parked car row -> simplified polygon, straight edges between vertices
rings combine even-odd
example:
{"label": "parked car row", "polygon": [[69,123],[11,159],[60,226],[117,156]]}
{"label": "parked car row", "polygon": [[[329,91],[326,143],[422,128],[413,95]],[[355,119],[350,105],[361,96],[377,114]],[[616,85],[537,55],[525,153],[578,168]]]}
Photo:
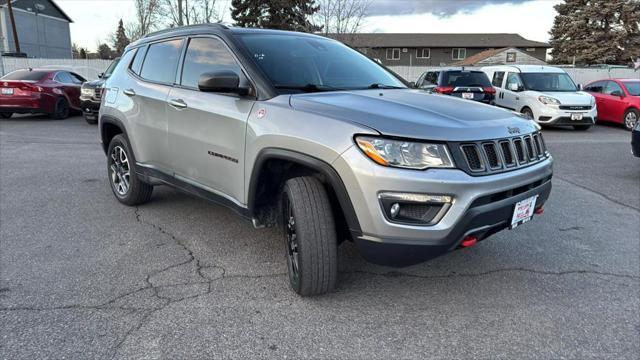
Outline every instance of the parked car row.
{"label": "parked car row", "polygon": [[471,100],[479,101],[519,112],[543,126],[572,126],[578,130],[587,130],[598,121],[621,123],[629,130],[633,129],[640,116],[640,79],[609,79],[596,81],[586,85],[583,92],[565,71],[559,68],[535,65],[486,66],[478,70],[470,70],[461,68],[427,71],[417,80],[415,87],[431,92],[455,96]]}

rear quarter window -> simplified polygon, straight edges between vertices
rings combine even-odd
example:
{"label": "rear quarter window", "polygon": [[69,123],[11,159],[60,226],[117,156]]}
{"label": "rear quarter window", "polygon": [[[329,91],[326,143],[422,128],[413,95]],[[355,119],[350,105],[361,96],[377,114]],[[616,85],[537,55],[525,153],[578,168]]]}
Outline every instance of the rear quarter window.
{"label": "rear quarter window", "polygon": [[5,80],[17,80],[34,81],[38,81],[44,78],[49,72],[45,71],[36,71],[22,70],[18,70],[5,75],[0,79]]}

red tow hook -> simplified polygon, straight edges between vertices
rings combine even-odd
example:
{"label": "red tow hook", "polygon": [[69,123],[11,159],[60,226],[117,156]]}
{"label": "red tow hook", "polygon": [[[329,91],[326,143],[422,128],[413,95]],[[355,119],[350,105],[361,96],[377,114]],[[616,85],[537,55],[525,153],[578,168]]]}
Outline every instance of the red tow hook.
{"label": "red tow hook", "polygon": [[462,247],[469,247],[474,246],[477,242],[478,241],[477,237],[473,236],[466,236],[463,240],[460,245]]}
{"label": "red tow hook", "polygon": [[540,208],[535,209],[534,213],[537,215],[540,215],[544,213],[544,208],[542,207],[538,207]]}

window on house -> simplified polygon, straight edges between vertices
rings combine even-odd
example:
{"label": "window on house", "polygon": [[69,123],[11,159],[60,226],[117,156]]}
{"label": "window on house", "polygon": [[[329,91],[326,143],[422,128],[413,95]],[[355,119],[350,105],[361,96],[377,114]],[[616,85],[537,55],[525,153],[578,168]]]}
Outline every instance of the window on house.
{"label": "window on house", "polygon": [[506,62],[516,62],[516,52],[507,52],[506,57]]}
{"label": "window on house", "polygon": [[462,60],[466,58],[466,48],[453,48],[452,51],[452,59],[455,60]]}
{"label": "window on house", "polygon": [[425,58],[430,58],[430,49],[428,48],[419,48],[418,50],[417,48],[417,53],[416,57],[418,58],[427,59]]}
{"label": "window on house", "polygon": [[400,48],[390,48],[386,50],[386,59],[389,60],[399,60],[400,58]]}

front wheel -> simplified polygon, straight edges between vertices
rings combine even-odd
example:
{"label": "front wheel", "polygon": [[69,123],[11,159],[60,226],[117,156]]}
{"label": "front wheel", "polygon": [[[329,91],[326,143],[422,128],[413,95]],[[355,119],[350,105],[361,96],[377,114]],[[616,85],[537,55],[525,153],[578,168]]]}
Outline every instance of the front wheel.
{"label": "front wheel", "polygon": [[128,205],[137,205],[146,202],[150,199],[153,190],[153,186],[142,181],[138,177],[135,170],[136,166],[134,157],[127,139],[121,134],[112,137],[108,150],[108,172],[111,188],[117,199],[122,203]]}
{"label": "front wheel", "polygon": [[0,118],[7,119],[11,118],[13,114],[14,113],[0,113]]}
{"label": "front wheel", "polygon": [[588,130],[593,126],[591,125],[575,125],[572,127],[576,130],[580,131],[584,131]]}
{"label": "front wheel", "polygon": [[624,119],[624,125],[626,129],[632,131],[635,126],[637,122],[640,117],[640,113],[638,112],[639,111],[634,109],[630,109],[625,112]]}
{"label": "front wheel", "polygon": [[534,115],[531,109],[527,107],[524,107],[521,112],[527,119],[532,120],[534,119]]}
{"label": "front wheel", "polygon": [[287,259],[289,280],[292,289],[301,296],[308,296],[324,294],[334,290],[337,276],[337,238],[334,220],[328,195],[322,183],[314,177],[299,177],[291,179],[286,182],[282,192],[282,226],[284,230],[286,255]]}

